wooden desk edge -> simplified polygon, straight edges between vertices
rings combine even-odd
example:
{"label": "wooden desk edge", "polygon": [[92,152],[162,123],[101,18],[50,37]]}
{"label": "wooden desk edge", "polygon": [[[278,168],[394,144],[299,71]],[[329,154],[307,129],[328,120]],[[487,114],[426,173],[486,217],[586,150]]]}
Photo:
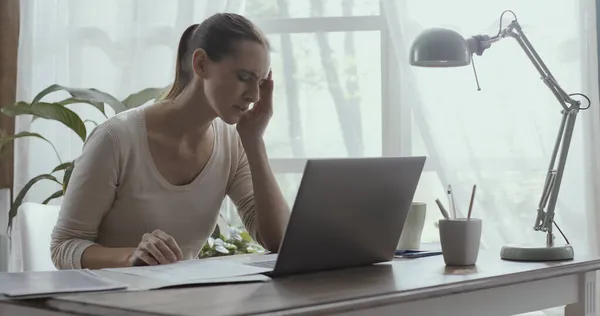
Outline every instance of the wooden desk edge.
{"label": "wooden desk edge", "polygon": [[[572,266],[557,266],[549,268],[543,273],[535,273],[530,277],[530,271],[526,271],[512,274],[502,278],[497,278],[493,277],[448,284],[439,286],[429,287],[375,296],[357,298],[343,301],[325,303],[311,306],[298,307],[290,309],[268,311],[253,315],[267,315],[276,312],[279,316],[281,312],[288,312],[283,315],[313,315],[316,313],[337,313],[403,303],[416,300],[427,299],[462,293],[472,292],[480,290],[536,281],[570,275],[575,275],[592,271],[596,271],[600,270],[600,259],[573,264]],[[429,290],[436,287],[436,292],[432,294]],[[486,281],[492,279],[491,283]]]}
{"label": "wooden desk edge", "polygon": [[[514,273],[500,278],[492,277],[418,289],[380,295],[367,296],[350,299],[303,306],[298,306],[287,308],[266,310],[252,315],[267,315],[275,313],[279,315],[304,315],[328,313],[337,313],[352,310],[371,308],[377,306],[398,304],[428,298],[432,298],[505,286],[570,275],[578,274],[600,270],[600,258],[590,261],[575,263],[567,266],[559,265],[548,268],[536,273],[529,271]],[[124,310],[134,315],[163,315],[158,313],[145,312],[85,302],[72,301],[57,297],[48,299],[45,304],[49,309],[65,312],[96,315],[121,315]],[[431,288],[435,288],[435,292],[431,293]]]}

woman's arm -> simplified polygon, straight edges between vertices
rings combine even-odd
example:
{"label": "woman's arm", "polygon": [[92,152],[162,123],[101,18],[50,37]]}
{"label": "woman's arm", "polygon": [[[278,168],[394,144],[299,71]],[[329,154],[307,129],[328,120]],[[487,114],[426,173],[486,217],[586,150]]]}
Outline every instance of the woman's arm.
{"label": "woman's arm", "polygon": [[53,230],[51,238],[51,257],[54,264],[58,269],[99,268],[124,266],[129,249],[110,249],[99,246],[95,243],[98,227],[114,201],[118,180],[118,140],[110,128],[104,125],[100,125],[91,133],[83,147],[82,154],[77,158],[62,205],[58,220]]}
{"label": "woman's arm", "polygon": [[[278,251],[290,213],[286,202],[274,177],[269,164],[264,144],[261,139],[252,145],[247,141],[245,145],[237,138],[237,146],[238,160],[235,165],[234,174],[227,193],[236,207],[245,227],[253,238],[269,251],[274,252]],[[245,152],[244,146],[249,147]]]}
{"label": "woman's arm", "polygon": [[159,230],[140,236],[140,242],[136,248],[125,247],[115,248],[104,247],[96,243],[98,227],[114,201],[119,180],[119,158],[120,150],[117,135],[108,125],[99,125],[89,136],[84,146],[82,153],[76,162],[60,212],[58,220],[53,230],[51,238],[51,257],[54,264],[58,269],[95,269],[132,266],[135,262],[150,265],[171,263],[182,259],[183,255],[174,238]]}
{"label": "woman's arm", "polygon": [[254,194],[254,200],[256,216],[256,221],[258,232],[265,247],[270,251],[277,252],[281,243],[290,214],[290,210],[271,169],[268,159],[264,142],[261,138],[254,142],[244,144],[251,175]]}
{"label": "woman's arm", "polygon": [[272,79],[272,72],[270,69],[267,76],[259,85],[260,97],[255,103],[253,107],[241,118],[236,127],[240,137],[240,145],[238,149],[241,155],[234,181],[234,195],[238,209],[243,208],[242,218],[247,229],[252,228],[254,235],[263,246],[273,252],[278,251],[290,214],[289,208],[276,181],[268,161],[263,135],[273,113],[273,93],[274,83]]}
{"label": "woman's arm", "polygon": [[87,248],[83,253],[81,260],[81,268],[92,269],[116,268],[123,267],[127,267],[131,266],[132,257],[136,248],[109,248],[95,244]]}

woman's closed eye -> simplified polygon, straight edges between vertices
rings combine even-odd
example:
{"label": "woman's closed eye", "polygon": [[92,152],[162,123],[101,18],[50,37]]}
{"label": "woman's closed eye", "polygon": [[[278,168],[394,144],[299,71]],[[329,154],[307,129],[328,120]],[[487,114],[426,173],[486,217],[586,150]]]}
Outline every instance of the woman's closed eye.
{"label": "woman's closed eye", "polygon": [[239,71],[238,73],[238,77],[240,81],[244,81],[245,82],[249,81],[255,78],[251,73],[244,71]]}
{"label": "woman's closed eye", "polygon": [[247,74],[240,73],[239,75],[238,73],[238,79],[241,81],[246,82],[250,80],[251,78],[252,77]]}

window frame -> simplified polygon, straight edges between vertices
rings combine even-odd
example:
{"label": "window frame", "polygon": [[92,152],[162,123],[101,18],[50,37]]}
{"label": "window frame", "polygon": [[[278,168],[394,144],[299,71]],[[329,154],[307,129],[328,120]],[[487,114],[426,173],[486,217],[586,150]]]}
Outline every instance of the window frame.
{"label": "window frame", "polygon": [[[399,94],[398,89],[393,89],[392,82],[397,82],[400,77],[393,52],[392,42],[389,35],[383,10],[380,10],[380,15],[325,17],[257,19],[253,22],[266,34],[284,34],[330,32],[379,31],[381,47],[381,74],[382,78],[381,94],[382,126],[381,130],[382,136],[382,156],[397,156],[410,154],[410,116],[399,105]],[[308,158],[269,158],[273,172],[277,174],[294,173],[302,173]],[[402,123],[398,124],[399,117]],[[401,119],[405,117],[409,119]]]}

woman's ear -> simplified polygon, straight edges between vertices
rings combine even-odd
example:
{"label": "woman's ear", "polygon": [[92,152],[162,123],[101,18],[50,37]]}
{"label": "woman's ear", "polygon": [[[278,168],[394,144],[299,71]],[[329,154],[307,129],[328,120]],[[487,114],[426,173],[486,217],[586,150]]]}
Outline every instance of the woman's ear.
{"label": "woman's ear", "polygon": [[207,76],[206,69],[207,69],[206,65],[208,61],[208,56],[205,50],[201,49],[197,49],[193,52],[192,59],[192,63],[193,71],[195,75],[201,78],[206,78]]}

